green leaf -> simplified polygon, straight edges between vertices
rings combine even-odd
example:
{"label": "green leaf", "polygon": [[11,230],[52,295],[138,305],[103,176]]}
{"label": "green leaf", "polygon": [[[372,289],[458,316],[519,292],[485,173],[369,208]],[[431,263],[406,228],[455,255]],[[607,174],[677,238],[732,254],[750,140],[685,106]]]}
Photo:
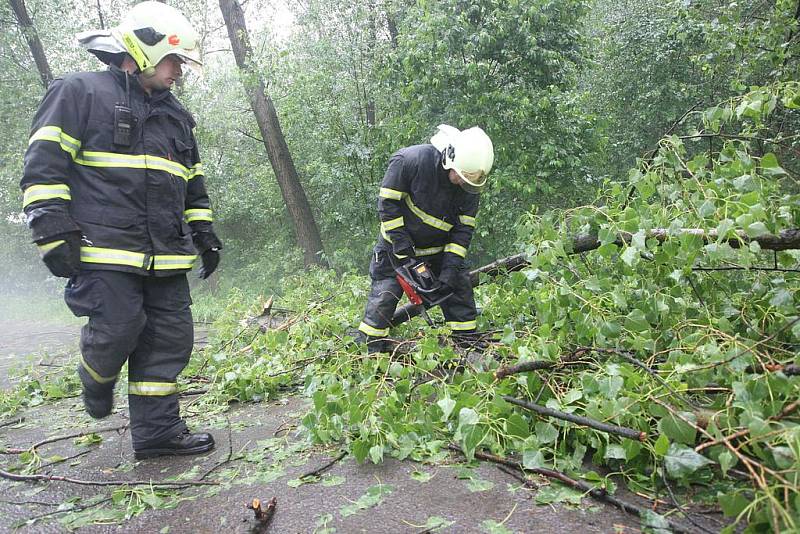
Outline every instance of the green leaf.
{"label": "green leaf", "polygon": [[650,325],[643,311],[635,307],[626,317],[625,324],[627,328],[635,332],[643,332],[649,329]]}
{"label": "green leaf", "polygon": [[658,456],[662,456],[666,455],[670,443],[668,437],[662,433],[659,437],[654,444],[654,451]]}
{"label": "green leaf", "polygon": [[427,472],[419,471],[415,470],[410,475],[412,479],[417,481],[421,483],[426,483],[433,478],[433,475]]}
{"label": "green leaf", "polygon": [[438,516],[432,516],[427,519],[426,524],[420,525],[415,525],[416,528],[420,528],[426,531],[435,532],[439,530],[450,526],[456,523],[454,521],[448,520],[442,517]]}
{"label": "green leaf", "polygon": [[632,267],[639,262],[640,256],[640,251],[633,247],[627,247],[621,256],[621,258],[627,265]]}
{"label": "green leaf", "polygon": [[626,460],[627,456],[624,449],[621,445],[617,444],[609,444],[606,449],[605,453],[604,458],[609,459],[615,459]]}
{"label": "green leaf", "polygon": [[322,480],[322,486],[329,487],[337,486],[343,484],[346,480],[345,476],[335,475],[325,476]]}
{"label": "green leaf", "polygon": [[774,153],[767,153],[762,157],[761,162],[762,171],[769,176],[785,175],[786,171],[780,166],[777,158]]}
{"label": "green leaf", "polygon": [[696,452],[692,449],[681,444],[675,443],[671,443],[664,460],[665,466],[668,474],[674,479],[679,480],[684,478],[707,465],[712,464],[712,461]]}
{"label": "green leaf", "polygon": [[766,226],[763,222],[755,222],[747,226],[745,230],[748,236],[752,238],[756,238],[770,233]]}
{"label": "green leaf", "polygon": [[513,532],[507,528],[501,523],[494,520],[489,519],[484,521],[480,524],[482,531],[488,534],[513,534]]}
{"label": "green leaf", "polygon": [[479,492],[491,490],[494,486],[494,482],[472,477],[467,484],[469,491],[474,493]]}
{"label": "green leaf", "polygon": [[471,425],[475,425],[480,419],[479,415],[471,408],[462,408],[459,413],[459,427]]}
{"label": "green leaf", "polygon": [[[696,429],[685,421],[673,414],[669,413],[661,419],[658,423],[659,432],[667,437],[671,441],[690,445],[694,444],[696,437]],[[687,412],[679,412],[681,416],[692,423],[696,423],[696,417],[693,413]]]}
{"label": "green leaf", "polygon": [[535,424],[535,428],[536,436],[540,444],[545,444],[553,442],[557,439],[558,435],[558,431],[555,426],[548,422],[540,421]]}
{"label": "green leaf", "polygon": [[443,413],[442,422],[447,421],[454,408],[457,402],[449,398],[444,398],[437,401],[437,405],[439,406]]}
{"label": "green leaf", "polygon": [[558,502],[565,502],[580,506],[583,494],[571,488],[558,484],[552,484],[541,488],[536,492],[535,499],[536,504],[550,504]]}
{"label": "green leaf", "polygon": [[747,507],[750,502],[747,498],[740,493],[718,493],[717,498],[724,515],[727,517],[736,517]]}
{"label": "green leaf", "polygon": [[369,450],[369,454],[370,458],[374,464],[379,464],[382,462],[383,458],[384,449],[382,445],[373,445]]}

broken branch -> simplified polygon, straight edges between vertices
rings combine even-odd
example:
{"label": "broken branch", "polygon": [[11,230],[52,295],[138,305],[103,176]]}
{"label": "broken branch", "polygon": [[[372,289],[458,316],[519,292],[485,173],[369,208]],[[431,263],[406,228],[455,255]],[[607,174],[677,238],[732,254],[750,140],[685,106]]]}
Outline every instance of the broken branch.
{"label": "broken branch", "polygon": [[589,418],[563,412],[532,403],[503,394],[502,398],[508,402],[535,412],[540,415],[552,417],[559,419],[569,421],[581,425],[590,427],[600,431],[643,442],[647,441],[647,434],[637,430],[605,423]]}

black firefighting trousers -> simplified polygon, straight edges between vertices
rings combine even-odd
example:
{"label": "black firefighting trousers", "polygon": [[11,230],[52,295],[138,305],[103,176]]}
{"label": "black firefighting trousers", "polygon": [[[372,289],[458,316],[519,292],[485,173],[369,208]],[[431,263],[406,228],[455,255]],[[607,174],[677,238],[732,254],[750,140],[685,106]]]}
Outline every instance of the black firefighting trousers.
{"label": "black firefighting trousers", "polygon": [[88,316],[89,320],[82,330],[80,346],[82,355],[78,370],[86,395],[103,396],[112,394],[115,383],[124,363],[128,360],[129,400],[131,432],[134,449],[145,448],[178,435],[187,428],[180,416],[176,378],[188,363],[193,345],[193,329],[188,282],[185,274],[164,277],[142,276],[137,274],[105,270],[81,271],[69,281],[65,290],[65,302],[76,316]]}
{"label": "black firefighting trousers", "polygon": [[[390,323],[399,301],[404,294],[397,279],[387,251],[376,247],[371,260],[369,272],[372,280],[371,288],[367,301],[364,317],[358,329],[367,336],[367,342],[371,345],[388,336]],[[472,286],[466,268],[462,268],[459,272],[454,289],[454,294],[440,305],[448,326],[457,334],[475,331],[477,315]],[[439,275],[441,267],[443,253],[419,258],[429,263],[434,274]]]}

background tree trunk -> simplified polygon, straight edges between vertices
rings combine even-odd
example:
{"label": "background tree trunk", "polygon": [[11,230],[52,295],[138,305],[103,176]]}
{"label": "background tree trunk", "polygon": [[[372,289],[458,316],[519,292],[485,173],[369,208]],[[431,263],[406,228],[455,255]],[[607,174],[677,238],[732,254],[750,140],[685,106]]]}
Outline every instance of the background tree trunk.
{"label": "background tree trunk", "polygon": [[270,97],[266,94],[264,81],[252,63],[252,52],[246,27],[243,10],[237,0],[220,0],[219,4],[225,21],[234,56],[260,130],[269,159],[294,225],[297,242],[304,252],[305,265],[324,264],[321,254],[323,250],[320,234],[305,192],[301,184],[279,122],[277,114]]}
{"label": "background tree trunk", "polygon": [[14,13],[20,28],[28,44],[40,75],[43,86],[47,88],[53,79],[53,75],[48,62],[36,30],[28,13],[23,0],[9,0],[10,5]]}

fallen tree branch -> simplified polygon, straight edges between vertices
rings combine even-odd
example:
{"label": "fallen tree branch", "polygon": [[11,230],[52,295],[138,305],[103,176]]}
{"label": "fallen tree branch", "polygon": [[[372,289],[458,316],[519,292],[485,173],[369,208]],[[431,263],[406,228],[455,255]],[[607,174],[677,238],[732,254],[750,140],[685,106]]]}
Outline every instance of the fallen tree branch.
{"label": "fallen tree branch", "polygon": [[540,415],[552,417],[563,420],[569,421],[583,426],[587,426],[603,432],[613,434],[633,440],[644,442],[647,440],[647,433],[633,429],[605,423],[589,418],[563,412],[532,403],[503,394],[502,398],[508,402],[535,412]]}
{"label": "fallen tree branch", "polygon": [[130,425],[126,424],[115,427],[110,427],[92,430],[87,430],[67,435],[48,438],[40,441],[27,448],[13,448],[0,450],[0,454],[21,454],[27,452],[31,452],[44,445],[73,438],[77,438],[92,434],[115,431],[126,429]]}
{"label": "fallen tree branch", "polygon": [[297,478],[300,480],[307,478],[318,476],[333,466],[333,465],[347,456],[347,452],[344,451],[324,465],[314,470],[304,474]]}
{"label": "fallen tree branch", "polygon": [[[778,235],[766,234],[752,238],[743,231],[734,232],[732,237],[726,237],[721,240],[733,248],[740,248],[756,241],[762,250],[770,250],[779,251],[800,249],[800,228],[784,229]],[[518,270],[525,267],[529,264],[524,254],[519,254],[503,258],[469,272],[473,287],[480,284],[480,274],[495,276],[502,273]],[[646,239],[656,239],[660,244],[672,237],[687,235],[698,237],[706,243],[719,241],[719,235],[715,229],[710,230],[687,228],[671,231],[665,228],[656,228],[646,232]],[[577,254],[597,249],[602,245],[596,234],[580,234],[567,240],[564,247],[570,254]],[[424,307],[420,305],[407,304],[397,309],[390,323],[391,326],[397,326],[420,314]],[[634,234],[630,232],[619,232],[613,244],[620,246],[631,243]]]}
{"label": "fallen tree branch", "polygon": [[[609,494],[603,489],[599,489],[584,481],[574,479],[559,471],[540,467],[524,468],[521,463],[480,451],[475,451],[474,456],[479,459],[497,463],[521,470],[531,472],[558,481],[571,488],[585,493],[598,500],[616,507],[623,511],[642,518],[647,517],[651,512],[650,510],[622,500]],[[692,531],[666,518],[672,532],[690,534]],[[448,448],[463,454],[460,448],[451,444]],[[536,483],[531,482],[534,488]]]}
{"label": "fallen tree branch", "polygon": [[760,374],[772,372],[782,372],[787,376],[795,376],[800,375],[800,365],[792,364],[785,365],[779,364],[757,364],[748,366],[745,370],[746,373]]}
{"label": "fallen tree branch", "polygon": [[14,481],[56,481],[88,486],[142,486],[165,487],[183,487],[213,485],[219,485],[219,482],[193,481],[155,481],[151,480],[147,481],[136,480],[130,481],[100,481],[76,479],[62,476],[54,475],[35,474],[31,475],[22,475],[0,470],[0,478],[3,478]]}
{"label": "fallen tree branch", "polygon": [[[735,439],[738,439],[747,435],[751,432],[749,428],[745,428],[727,436],[702,443],[695,448],[695,452],[700,452],[710,447],[722,444],[724,440],[729,442]],[[781,413],[770,417],[766,420],[771,422],[778,421],[794,413],[800,406],[800,399],[798,399],[784,407]]]}

